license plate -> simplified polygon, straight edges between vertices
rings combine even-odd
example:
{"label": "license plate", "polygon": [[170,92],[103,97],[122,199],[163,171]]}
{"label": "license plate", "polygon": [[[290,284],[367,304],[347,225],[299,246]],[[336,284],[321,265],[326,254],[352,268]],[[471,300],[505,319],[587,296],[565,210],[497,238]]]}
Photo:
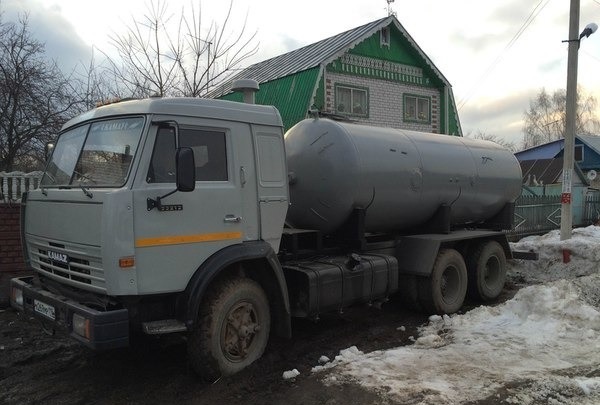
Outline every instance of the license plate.
{"label": "license plate", "polygon": [[37,300],[34,300],[34,311],[45,316],[53,320],[55,320],[55,309],[54,307],[50,305]]}
{"label": "license plate", "polygon": [[58,252],[48,250],[47,253],[48,256],[51,261],[66,264],[70,263],[69,262],[69,258],[66,254]]}

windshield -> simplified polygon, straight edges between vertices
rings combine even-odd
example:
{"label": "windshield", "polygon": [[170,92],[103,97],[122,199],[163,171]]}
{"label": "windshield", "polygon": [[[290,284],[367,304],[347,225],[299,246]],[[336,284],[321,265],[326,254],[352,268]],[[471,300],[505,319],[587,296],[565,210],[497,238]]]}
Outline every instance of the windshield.
{"label": "windshield", "polygon": [[140,139],[144,121],[143,117],[134,117],[100,121],[75,128],[64,133],[60,136],[40,185],[44,187],[55,186],[102,186],[121,186],[125,183],[133,157]]}

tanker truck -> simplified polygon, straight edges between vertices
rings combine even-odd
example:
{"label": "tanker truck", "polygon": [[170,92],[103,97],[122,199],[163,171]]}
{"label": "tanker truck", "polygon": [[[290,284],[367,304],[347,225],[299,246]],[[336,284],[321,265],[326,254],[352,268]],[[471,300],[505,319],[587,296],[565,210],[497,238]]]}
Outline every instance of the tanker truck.
{"label": "tanker truck", "polygon": [[38,189],[24,195],[21,219],[25,258],[34,276],[11,279],[11,306],[42,322],[44,328],[63,331],[94,351],[127,346],[136,334],[181,334],[187,341],[189,363],[206,381],[236,373],[261,357],[271,336],[290,337],[292,318],[318,319],[320,315],[358,304],[380,304],[395,296],[428,313],[452,313],[460,309],[467,295],[484,302],[496,299],[503,289],[510,249],[502,230],[510,228],[521,183],[521,169],[511,152],[493,143],[459,137],[356,125],[315,117],[299,122],[284,135],[281,117],[274,107],[206,99],[156,98],[121,102],[96,108],[68,121],[61,130]]}

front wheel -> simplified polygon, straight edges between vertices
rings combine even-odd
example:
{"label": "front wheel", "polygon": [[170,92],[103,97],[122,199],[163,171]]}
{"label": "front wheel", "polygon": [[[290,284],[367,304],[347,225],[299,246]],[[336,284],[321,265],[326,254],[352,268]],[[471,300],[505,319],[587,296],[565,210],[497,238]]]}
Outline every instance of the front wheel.
{"label": "front wheel", "polygon": [[214,381],[222,376],[232,375],[240,371],[262,356],[267,344],[270,330],[270,313],[268,300],[263,290],[257,282],[247,278],[238,278],[224,282],[208,293],[207,298],[203,303],[196,324],[188,338],[188,356],[193,369],[204,379],[208,381]]}
{"label": "front wheel", "polygon": [[453,249],[444,249],[439,252],[434,264],[430,277],[421,277],[418,279],[419,295],[419,301],[424,310],[430,313],[443,314],[450,314],[456,312],[462,307],[466,294],[468,281],[467,280],[467,272],[465,263],[460,253]]}

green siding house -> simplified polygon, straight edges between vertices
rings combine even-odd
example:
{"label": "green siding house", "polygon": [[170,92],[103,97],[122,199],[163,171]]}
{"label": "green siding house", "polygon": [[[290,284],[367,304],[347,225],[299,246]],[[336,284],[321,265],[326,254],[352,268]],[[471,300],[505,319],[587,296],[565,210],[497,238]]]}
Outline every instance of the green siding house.
{"label": "green siding house", "polygon": [[232,90],[234,82],[239,79],[254,79],[261,87],[254,97],[257,104],[273,105],[279,109],[286,130],[309,115],[309,110],[318,110],[321,115],[350,120],[362,124],[463,136],[450,83],[442,74],[406,31],[395,16],[389,16],[251,66],[241,71],[219,85],[210,93],[209,97],[242,102],[243,96],[241,92]]}

